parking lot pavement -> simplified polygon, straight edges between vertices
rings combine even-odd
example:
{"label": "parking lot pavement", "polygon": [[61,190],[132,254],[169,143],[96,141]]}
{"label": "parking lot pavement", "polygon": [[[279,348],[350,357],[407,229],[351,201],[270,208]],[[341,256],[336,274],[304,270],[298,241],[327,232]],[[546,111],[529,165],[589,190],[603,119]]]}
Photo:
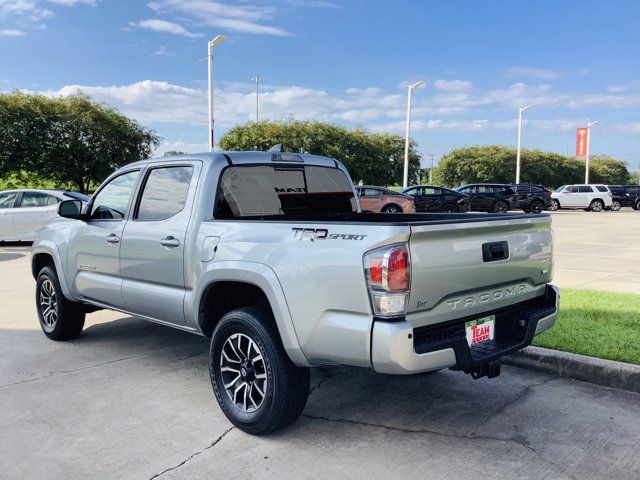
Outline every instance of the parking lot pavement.
{"label": "parking lot pavement", "polygon": [[29,272],[28,247],[0,247],[0,352],[0,478],[118,478],[371,478],[469,479],[480,476],[484,479],[640,479],[640,395],[505,367],[499,379],[474,381],[467,375],[448,371],[408,377],[383,376],[363,369],[341,368],[313,370],[311,395],[302,418],[287,429],[267,437],[255,438],[231,427],[214,400],[208,377],[206,339],[111,312],[89,314],[86,329],[78,340],[64,343],[48,341],[38,328],[33,302],[34,283]]}
{"label": "parking lot pavement", "polygon": [[552,213],[554,231],[556,242],[554,281],[559,286],[634,293],[640,294],[640,212],[628,208],[624,208],[618,212],[590,212],[565,210]]}

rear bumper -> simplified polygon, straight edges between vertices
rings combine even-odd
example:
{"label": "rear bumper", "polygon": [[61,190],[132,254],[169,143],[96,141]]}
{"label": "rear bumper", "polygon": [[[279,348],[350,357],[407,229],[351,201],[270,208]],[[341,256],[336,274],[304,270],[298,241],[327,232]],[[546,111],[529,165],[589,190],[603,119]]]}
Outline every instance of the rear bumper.
{"label": "rear bumper", "polygon": [[466,371],[470,371],[475,367],[498,359],[503,356],[523,348],[531,343],[534,337],[552,327],[555,323],[559,305],[559,292],[557,287],[548,284],[545,295],[506,308],[490,312],[485,312],[481,316],[496,315],[495,339],[470,348],[466,340],[464,324],[474,318],[463,318],[433,326],[415,328],[407,321],[394,322],[376,321],[373,326],[371,355],[373,368],[376,372],[392,374],[411,374],[447,368]]}

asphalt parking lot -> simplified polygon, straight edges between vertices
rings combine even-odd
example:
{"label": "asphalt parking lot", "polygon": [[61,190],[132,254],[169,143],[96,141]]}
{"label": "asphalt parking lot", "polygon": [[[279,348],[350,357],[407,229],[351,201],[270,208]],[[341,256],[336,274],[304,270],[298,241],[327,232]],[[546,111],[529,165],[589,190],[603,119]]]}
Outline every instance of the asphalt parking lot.
{"label": "asphalt parking lot", "polygon": [[[47,340],[39,329],[33,303],[34,282],[29,272],[29,247],[0,245],[0,352],[0,478],[258,478],[328,478],[515,479],[640,479],[640,395],[504,366],[499,379],[474,381],[467,375],[448,371],[409,377],[380,376],[364,369],[338,368],[314,370],[311,395],[302,418],[289,428],[267,437],[256,438],[232,428],[213,399],[208,376],[206,339],[111,312],[90,314],[83,335],[73,342],[58,343]],[[599,213],[554,212],[554,223],[558,239],[556,281],[562,286],[623,289],[640,277],[640,253],[632,238],[640,236],[640,212]],[[615,225],[624,227],[615,236],[606,231]],[[604,242],[617,245],[607,250]]]}
{"label": "asphalt parking lot", "polygon": [[556,241],[556,264],[554,272],[554,281],[562,287],[571,287],[634,293],[640,294],[640,212],[626,207],[617,212],[589,212],[564,210],[552,213],[553,225]]}

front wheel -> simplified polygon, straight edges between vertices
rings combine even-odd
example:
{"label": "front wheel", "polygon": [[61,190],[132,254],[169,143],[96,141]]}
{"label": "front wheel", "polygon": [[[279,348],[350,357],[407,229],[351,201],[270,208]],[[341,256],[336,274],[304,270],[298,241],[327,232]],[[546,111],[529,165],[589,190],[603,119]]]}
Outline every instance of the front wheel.
{"label": "front wheel", "polygon": [[600,200],[596,199],[591,202],[589,209],[594,212],[599,212],[603,210],[604,206],[603,202]]}
{"label": "front wheel", "polygon": [[214,392],[221,409],[231,422],[245,432],[257,435],[266,434],[284,427],[296,420],[302,412],[306,404],[309,390],[309,369],[295,366],[291,361],[285,351],[272,316],[260,308],[248,307],[229,312],[219,322],[211,338],[209,361],[210,376]]}
{"label": "front wheel", "polygon": [[494,204],[492,211],[495,213],[507,213],[509,208],[507,203],[503,201],[499,201]]}
{"label": "front wheel", "polygon": [[558,201],[558,200],[553,199],[549,207],[547,208],[551,211],[556,211],[560,209],[560,205]]}
{"label": "front wheel", "polygon": [[84,326],[85,318],[85,311],[82,305],[68,300],[63,295],[56,271],[50,266],[44,266],[38,274],[36,288],[36,300],[37,312],[41,328],[48,338],[59,341],[73,339],[80,335]]}
{"label": "front wheel", "polygon": [[617,200],[613,200],[612,204],[610,208],[611,211],[619,211],[621,208],[621,203]]}

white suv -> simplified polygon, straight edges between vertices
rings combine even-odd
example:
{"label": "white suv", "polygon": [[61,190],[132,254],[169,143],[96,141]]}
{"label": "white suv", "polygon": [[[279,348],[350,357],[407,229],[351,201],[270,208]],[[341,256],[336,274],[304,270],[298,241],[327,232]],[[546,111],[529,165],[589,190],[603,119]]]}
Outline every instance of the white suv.
{"label": "white suv", "polygon": [[612,194],[606,185],[586,185],[572,185],[562,186],[552,193],[552,204],[548,210],[556,210],[562,208],[580,208],[593,211],[601,211],[605,208],[611,207],[612,203]]}

